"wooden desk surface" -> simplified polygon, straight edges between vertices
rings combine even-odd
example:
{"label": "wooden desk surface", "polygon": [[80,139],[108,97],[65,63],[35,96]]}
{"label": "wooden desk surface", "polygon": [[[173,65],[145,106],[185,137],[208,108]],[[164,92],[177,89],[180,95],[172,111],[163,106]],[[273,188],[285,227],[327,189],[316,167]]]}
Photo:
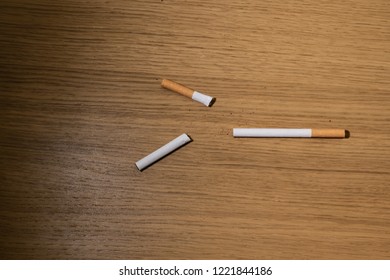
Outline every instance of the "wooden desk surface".
{"label": "wooden desk surface", "polygon": [[[328,1],[179,1],[169,0],[95,1],[3,0],[0,4],[0,257],[4,259],[345,259],[367,259],[390,258],[390,7],[388,0]],[[232,127],[312,127],[349,129],[350,139],[234,139],[231,134]],[[185,131],[195,140],[143,172],[137,170],[133,163]],[[169,78],[216,97],[216,104],[209,108],[161,88],[159,82],[160,78]]]}

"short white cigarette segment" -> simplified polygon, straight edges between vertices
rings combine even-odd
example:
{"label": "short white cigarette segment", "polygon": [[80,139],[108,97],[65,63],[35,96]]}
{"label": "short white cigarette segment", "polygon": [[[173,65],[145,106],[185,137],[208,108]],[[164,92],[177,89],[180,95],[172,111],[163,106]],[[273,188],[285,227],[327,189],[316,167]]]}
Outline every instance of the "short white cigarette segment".
{"label": "short white cigarette segment", "polygon": [[211,103],[213,99],[213,97],[211,97],[202,93],[198,92],[199,91],[194,91],[192,97],[192,99],[201,103],[205,105],[205,106],[209,106]]}
{"label": "short white cigarette segment", "polygon": [[180,147],[191,141],[191,139],[188,135],[184,133],[160,148],[135,163],[138,169],[142,170],[168,154]]}
{"label": "short white cigarette segment", "polygon": [[343,129],[312,129],[304,128],[300,129],[292,128],[233,128],[233,137],[275,137],[298,138],[343,138],[347,137],[347,131]]}

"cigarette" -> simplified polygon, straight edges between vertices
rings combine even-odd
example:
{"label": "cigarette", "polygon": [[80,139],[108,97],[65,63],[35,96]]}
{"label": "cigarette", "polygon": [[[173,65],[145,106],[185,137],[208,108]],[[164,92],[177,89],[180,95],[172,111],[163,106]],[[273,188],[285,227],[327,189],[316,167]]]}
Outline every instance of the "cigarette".
{"label": "cigarette", "polygon": [[187,97],[199,102],[205,105],[206,106],[210,106],[214,103],[215,99],[215,98],[209,96],[182,85],[167,79],[163,79],[161,83],[161,86],[165,88],[173,91]]}
{"label": "cigarette", "polygon": [[277,128],[233,128],[233,137],[267,137],[296,138],[346,138],[346,130],[342,129],[307,129]]}
{"label": "cigarette", "polygon": [[172,152],[181,147],[192,140],[188,135],[184,133],[160,148],[135,163],[135,164],[140,171],[141,171],[155,162]]}

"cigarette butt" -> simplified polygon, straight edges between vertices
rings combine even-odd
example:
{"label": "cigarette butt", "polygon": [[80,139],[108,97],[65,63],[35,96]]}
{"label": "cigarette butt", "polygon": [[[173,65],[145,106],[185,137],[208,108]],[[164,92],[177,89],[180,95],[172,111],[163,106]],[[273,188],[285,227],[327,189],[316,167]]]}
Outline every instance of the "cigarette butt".
{"label": "cigarette butt", "polygon": [[256,137],[263,138],[261,137],[270,138],[278,137],[283,138],[346,138],[346,131],[343,129],[305,129],[301,128],[297,129],[289,128],[233,128],[233,137]]}
{"label": "cigarette butt", "polygon": [[141,171],[155,162],[172,152],[181,147],[192,140],[188,135],[184,133],[160,148],[135,163],[135,164],[140,171]]}
{"label": "cigarette butt", "polygon": [[206,106],[210,106],[214,103],[215,99],[215,98],[209,96],[199,92],[180,84],[173,81],[167,79],[163,79],[161,83],[161,86],[165,88],[197,101],[205,105]]}

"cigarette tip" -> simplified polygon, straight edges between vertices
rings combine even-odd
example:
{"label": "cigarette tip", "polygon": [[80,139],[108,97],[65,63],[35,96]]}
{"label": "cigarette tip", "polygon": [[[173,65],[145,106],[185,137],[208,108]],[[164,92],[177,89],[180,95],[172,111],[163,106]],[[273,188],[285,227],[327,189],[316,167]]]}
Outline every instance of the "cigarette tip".
{"label": "cigarette tip", "polygon": [[193,140],[189,134],[185,133],[188,138],[189,138],[189,142],[192,142]]}
{"label": "cigarette tip", "polygon": [[216,98],[214,97],[213,96],[209,104],[208,103],[208,107],[212,107],[215,102],[216,102]]}
{"label": "cigarette tip", "polygon": [[139,168],[136,162],[135,165],[138,171],[142,172],[141,168],[140,170]]}

